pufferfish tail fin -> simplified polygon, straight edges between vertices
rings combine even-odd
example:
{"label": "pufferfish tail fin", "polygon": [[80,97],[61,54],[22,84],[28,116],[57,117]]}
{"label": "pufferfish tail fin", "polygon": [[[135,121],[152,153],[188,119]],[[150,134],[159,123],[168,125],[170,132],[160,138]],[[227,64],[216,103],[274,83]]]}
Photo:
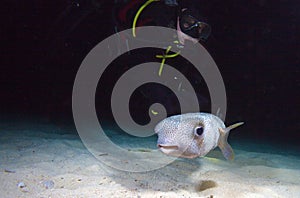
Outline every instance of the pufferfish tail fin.
{"label": "pufferfish tail fin", "polygon": [[233,160],[234,158],[234,152],[232,148],[228,143],[227,141],[230,130],[231,130],[245,123],[241,122],[238,122],[240,123],[236,123],[224,129],[225,128],[219,128],[220,136],[219,140],[218,145],[222,152],[224,157],[228,160]]}

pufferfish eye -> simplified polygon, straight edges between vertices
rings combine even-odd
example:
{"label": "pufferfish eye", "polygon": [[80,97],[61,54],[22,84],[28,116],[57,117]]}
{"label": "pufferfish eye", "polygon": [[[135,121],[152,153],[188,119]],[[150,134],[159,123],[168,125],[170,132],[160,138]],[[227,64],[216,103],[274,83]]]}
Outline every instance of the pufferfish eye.
{"label": "pufferfish eye", "polygon": [[200,136],[203,134],[204,130],[203,126],[197,126],[194,131],[195,133],[195,135]]}

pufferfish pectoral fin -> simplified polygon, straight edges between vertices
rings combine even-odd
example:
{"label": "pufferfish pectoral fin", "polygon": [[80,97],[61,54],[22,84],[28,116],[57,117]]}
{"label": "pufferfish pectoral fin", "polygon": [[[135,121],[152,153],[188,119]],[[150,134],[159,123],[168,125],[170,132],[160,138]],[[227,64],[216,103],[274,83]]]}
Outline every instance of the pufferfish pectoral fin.
{"label": "pufferfish pectoral fin", "polygon": [[233,160],[234,158],[234,152],[232,148],[228,143],[227,141],[230,130],[231,130],[243,124],[243,122],[239,122],[239,123],[234,124],[224,129],[223,128],[219,128],[220,136],[219,140],[218,145],[222,152],[224,157],[228,160]]}

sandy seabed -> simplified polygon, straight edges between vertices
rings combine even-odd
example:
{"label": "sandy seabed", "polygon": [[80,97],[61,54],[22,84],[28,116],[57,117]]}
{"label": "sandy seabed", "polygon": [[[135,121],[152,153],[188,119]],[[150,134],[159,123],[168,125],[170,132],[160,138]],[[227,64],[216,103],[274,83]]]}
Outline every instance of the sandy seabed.
{"label": "sandy seabed", "polygon": [[[31,197],[46,198],[51,197],[134,197],[138,198],[149,197],[202,197],[206,198],[229,197],[249,198],[272,197],[296,198],[300,197],[300,156],[282,152],[274,153],[252,151],[250,145],[247,150],[234,147],[236,157],[234,162],[228,162],[224,160],[218,149],[211,152],[206,158],[186,159],[178,159],[165,167],[152,171],[137,173],[120,171],[105,165],[95,158],[82,143],[79,136],[67,130],[48,125],[42,125],[31,127],[25,124],[12,127],[8,125],[2,124],[0,130],[0,198]],[[162,159],[166,156],[158,152],[158,156]],[[120,163],[127,163],[123,159]]]}

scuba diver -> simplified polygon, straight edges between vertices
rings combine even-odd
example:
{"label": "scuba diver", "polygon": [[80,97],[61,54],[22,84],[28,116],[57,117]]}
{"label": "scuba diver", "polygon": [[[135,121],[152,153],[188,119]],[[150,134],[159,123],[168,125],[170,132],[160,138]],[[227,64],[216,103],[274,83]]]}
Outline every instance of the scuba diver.
{"label": "scuba diver", "polygon": [[[211,28],[206,17],[204,17],[205,12],[207,12],[204,7],[199,0],[148,0],[149,1],[141,0],[132,0],[130,1],[121,1],[118,6],[115,7],[113,17],[115,21],[115,31],[119,31],[130,28],[134,28],[134,26],[161,26],[176,29],[177,31],[177,38],[181,45],[185,45],[185,41],[190,41],[194,43],[199,42],[205,42],[211,34]],[[133,24],[136,17],[137,19],[137,24]],[[137,17],[138,13],[140,15]]]}
{"label": "scuba diver", "polygon": [[[177,34],[163,43],[166,43],[166,52],[160,53],[165,55],[157,55],[154,57],[161,59],[162,63],[159,74],[160,76],[166,56],[172,47],[172,51],[176,51],[178,52],[168,57],[168,59],[177,57],[186,44],[187,42],[195,44],[199,42],[203,44],[207,41],[211,33],[211,28],[205,15],[207,15],[210,9],[200,0],[122,0],[118,0],[113,9],[114,31],[119,34],[123,30],[131,28],[133,29],[133,36],[138,40],[140,39],[135,32],[136,27],[147,26],[158,26],[170,28],[176,30]],[[129,50],[127,35],[121,35],[119,40],[120,40],[119,46],[126,44]],[[188,53],[192,54],[197,53],[192,50]],[[183,65],[181,68],[186,69]],[[143,59],[147,61],[147,58]]]}
{"label": "scuba diver", "polygon": [[[171,38],[166,43],[166,48],[172,43],[174,51],[180,51],[189,42],[205,42],[210,35],[211,29],[207,20],[205,17],[206,13],[201,0],[116,0],[112,1],[98,0],[78,0],[74,1],[64,1],[65,6],[49,26],[49,29],[45,35],[46,45],[44,58],[41,59],[41,65],[46,65],[43,60],[51,60],[51,64],[57,63],[61,64],[61,59],[65,62],[64,66],[73,69],[74,61],[77,65],[83,56],[82,52],[86,53],[98,42],[114,33],[118,33],[126,29],[132,28],[135,17],[136,19],[136,27],[147,26],[161,26],[171,28],[177,31],[176,38]],[[117,80],[131,66],[150,61],[162,62],[162,58],[155,56],[165,54],[165,49],[160,49],[155,52],[145,49],[147,53],[129,52],[127,57],[121,58],[113,63],[110,71],[113,74],[104,75],[103,82],[98,83],[100,88],[103,83],[103,92],[99,92],[101,100],[98,101],[101,106],[102,112],[110,113],[110,99],[105,97],[111,94],[113,87],[113,80]],[[154,96],[160,96],[164,100],[168,100],[167,104],[171,114],[177,113],[172,95],[164,89],[152,85],[148,85],[149,91],[142,89],[136,94],[141,102],[136,108],[140,108],[148,101],[150,103],[154,101]],[[167,59],[166,63],[174,66],[183,73],[189,76],[194,76],[193,81],[196,85],[199,92],[203,93],[198,85],[203,85],[201,77],[190,70],[187,61],[179,60],[180,56]],[[119,43],[115,45],[127,45],[126,40],[126,36],[120,35]],[[57,93],[54,88],[52,92],[52,97],[56,97]],[[207,102],[203,96],[201,101]],[[70,70],[64,69],[67,73]],[[137,41],[139,36],[137,31]],[[66,52],[64,54],[60,53],[62,51]],[[50,111],[54,108],[49,107]],[[110,53],[118,53],[114,51]]]}
{"label": "scuba diver", "polygon": [[[187,61],[179,58],[180,52],[188,42],[194,44],[199,42],[205,44],[211,33],[211,28],[205,15],[207,14],[204,5],[202,5],[200,0],[120,0],[115,2],[113,13],[114,33],[119,33],[126,29],[144,26],[160,26],[175,29],[177,33],[176,37],[170,39],[170,41],[166,41],[166,51],[153,52],[149,50],[143,53],[128,52],[128,57],[115,64],[117,65],[114,73],[118,72],[123,73],[133,65],[139,64],[152,61],[161,62],[161,66],[158,72],[158,76],[162,75],[164,62],[162,54],[168,54],[169,47],[174,46],[174,42],[176,47],[171,49],[176,52],[172,58],[168,58],[167,63],[172,65],[182,73],[192,78],[192,82],[200,104],[205,106],[209,103],[206,97],[207,92],[203,86],[206,86],[201,76],[194,71],[190,69],[191,64]],[[144,111],[159,98],[160,102],[164,103],[169,115],[178,114],[178,107],[180,104],[174,100],[175,95],[165,88],[153,84],[143,86],[147,89],[141,89],[137,91],[135,102],[139,104],[133,105],[138,112],[145,105]],[[125,37],[133,35],[120,35],[120,45],[130,45]],[[178,91],[177,96],[181,94],[184,99],[188,101],[190,95],[186,89],[185,93]],[[134,36],[138,41],[139,37],[138,32]]]}

